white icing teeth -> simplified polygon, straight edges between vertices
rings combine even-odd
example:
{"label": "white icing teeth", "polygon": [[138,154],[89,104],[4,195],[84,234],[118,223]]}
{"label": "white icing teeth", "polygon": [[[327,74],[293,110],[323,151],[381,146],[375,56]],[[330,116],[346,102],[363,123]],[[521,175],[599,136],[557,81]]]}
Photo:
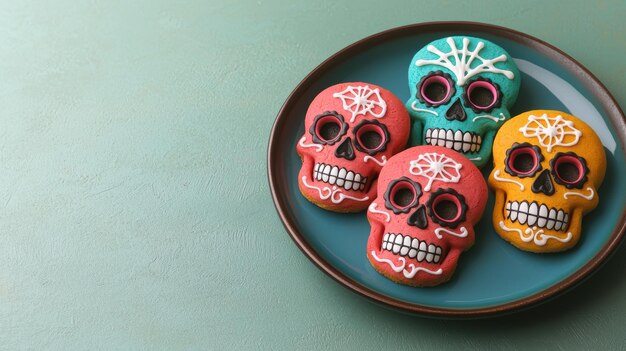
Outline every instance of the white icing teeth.
{"label": "white icing teeth", "polygon": [[411,248],[411,239],[408,235],[406,236],[405,236],[403,241],[402,242],[402,247],[400,250],[400,255],[405,256],[409,253],[409,251]]}
{"label": "white icing teeth", "polygon": [[462,144],[463,142],[463,132],[462,132],[459,130],[457,130],[454,135],[454,141],[455,139],[454,145],[452,148],[455,150],[462,150],[463,146]]}
{"label": "white icing teeth", "polygon": [[471,144],[471,139],[472,141],[471,134],[469,133],[464,133],[463,136],[462,150],[463,152],[467,152],[470,150]]}
{"label": "white icing teeth", "polygon": [[548,217],[547,228],[549,229],[553,229],[555,223],[557,211],[554,208],[550,210]]}
{"label": "white icing teeth", "polygon": [[335,183],[336,181],[337,176],[338,172],[338,168],[336,167],[334,167],[331,169],[329,181],[331,183]]}
{"label": "white icing teeth", "polygon": [[405,256],[408,254],[409,248],[405,246],[402,246],[402,247],[400,251],[400,255]]}
{"label": "white icing teeth", "polygon": [[528,203],[525,201],[520,204],[518,212],[518,222],[522,224],[525,224],[528,216]]}
{"label": "white icing teeth", "polygon": [[455,130],[434,128],[426,130],[425,139],[426,144],[437,146],[444,146],[453,150],[466,153],[469,152],[474,153],[479,152],[482,144],[482,138],[481,136],[471,132],[464,132],[460,130]]}
{"label": "white icing teeth", "polygon": [[407,235],[390,233],[386,233],[383,238],[383,241],[381,245],[381,250],[389,251],[396,255],[408,257],[412,259],[415,259],[419,262],[438,263],[441,261],[443,254],[443,249],[436,245],[427,243],[416,238],[413,238]]}
{"label": "white icing teeth", "polygon": [[[528,226],[534,226],[536,222],[538,217],[535,215],[531,215],[533,216],[528,216],[527,223]],[[532,213],[537,214],[538,212],[538,207],[536,202],[533,202],[529,207],[529,213]]]}
{"label": "white icing teeth", "polygon": [[539,228],[545,228],[549,230],[562,231],[566,231],[569,223],[569,215],[564,210],[560,209],[551,208],[544,204],[540,204],[536,202],[529,203],[526,201],[519,202],[515,201],[508,201],[505,207],[505,213],[507,218],[513,222],[517,222],[531,227],[535,226]]}
{"label": "white icing teeth", "polygon": [[324,182],[328,182],[329,179],[330,167],[329,165],[326,165],[322,172],[322,181]]}
{"label": "white icing teeth", "polygon": [[548,207],[544,205],[541,205],[540,209],[539,207],[539,214],[538,216],[539,218],[537,222],[537,226],[543,228],[546,226],[548,215]]}
{"label": "white icing teeth", "polygon": [[453,130],[447,130],[446,135],[446,147],[448,148],[452,148],[453,146],[454,140],[455,142],[454,133],[451,131]]}
{"label": "white icing teeth", "polygon": [[360,191],[364,191],[367,183],[367,177],[355,172],[342,168],[322,163],[316,163],[313,172],[313,178],[318,181],[342,187],[346,190]]}

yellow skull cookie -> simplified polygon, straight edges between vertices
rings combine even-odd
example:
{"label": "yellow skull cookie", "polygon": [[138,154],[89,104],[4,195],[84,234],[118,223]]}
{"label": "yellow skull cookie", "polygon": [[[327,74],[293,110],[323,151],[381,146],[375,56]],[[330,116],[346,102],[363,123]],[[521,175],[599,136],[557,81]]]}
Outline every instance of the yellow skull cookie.
{"label": "yellow skull cookie", "polygon": [[492,218],[494,227],[498,234],[513,245],[523,250],[540,253],[563,251],[573,247],[580,240],[582,217],[598,205],[597,189],[602,182],[605,174],[606,160],[603,146],[599,138],[592,129],[578,118],[560,111],[534,110],[518,115],[504,124],[495,137],[493,148],[494,167],[488,179],[489,186],[495,193],[495,204]]}

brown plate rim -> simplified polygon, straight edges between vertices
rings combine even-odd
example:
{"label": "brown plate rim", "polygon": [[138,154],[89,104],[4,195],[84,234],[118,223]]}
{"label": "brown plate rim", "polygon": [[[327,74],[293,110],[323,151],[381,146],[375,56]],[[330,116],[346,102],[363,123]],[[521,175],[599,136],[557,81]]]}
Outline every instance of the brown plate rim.
{"label": "brown plate rim", "polygon": [[542,291],[518,300],[499,305],[477,308],[457,309],[433,307],[405,302],[379,293],[353,280],[339,271],[316,252],[298,231],[295,225],[285,211],[286,205],[278,194],[276,185],[281,181],[273,166],[282,149],[276,136],[298,96],[305,92],[321,75],[343,60],[373,46],[382,41],[390,40],[413,34],[437,31],[467,31],[480,32],[504,37],[530,47],[554,60],[562,65],[588,88],[606,111],[613,128],[622,143],[622,152],[626,154],[626,117],[614,98],[603,84],[586,68],[573,58],[554,46],[527,34],[504,27],[477,22],[455,21],[418,23],[389,29],[367,37],[348,46],[329,57],[309,73],[296,87],[288,97],[279,111],[271,130],[267,152],[267,170],[270,189],[275,207],[286,230],[301,251],[320,269],[342,285],[356,293],[380,304],[406,312],[435,317],[472,318],[492,316],[513,312],[532,307],[572,288],[598,269],[619,246],[626,230],[626,207],[622,212],[619,221],[605,245],[584,266],[561,281]]}

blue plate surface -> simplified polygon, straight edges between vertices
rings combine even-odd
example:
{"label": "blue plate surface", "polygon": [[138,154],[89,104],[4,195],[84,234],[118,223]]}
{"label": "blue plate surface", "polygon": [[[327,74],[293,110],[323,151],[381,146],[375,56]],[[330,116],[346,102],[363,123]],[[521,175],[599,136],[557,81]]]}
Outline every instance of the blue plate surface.
{"label": "blue plate surface", "polygon": [[[519,37],[506,30],[484,26],[439,24],[424,31],[403,28],[400,34],[370,38],[344,50],[327,61],[307,77],[286,103],[278,118],[270,142],[269,167],[275,202],[283,220],[297,243],[315,263],[345,285],[374,299],[407,310],[420,311],[424,308],[430,313],[457,311],[482,312],[501,312],[541,301],[574,284],[596,269],[621,240],[626,195],[626,162],[623,142],[617,131],[623,129],[624,121],[620,111],[608,93],[590,74],[557,50],[527,36]],[[520,251],[500,238],[492,228],[490,216],[493,208],[493,194],[489,193],[489,200],[485,214],[477,226],[475,246],[461,256],[458,268],[451,281],[435,288],[414,288],[397,284],[385,278],[373,269],[366,257],[366,244],[370,229],[364,212],[356,214],[338,214],[323,210],[308,202],[298,191],[297,177],[301,162],[295,150],[297,141],[304,132],[303,122],[307,106],[314,96],[326,87],[340,82],[361,81],[376,84],[389,89],[405,102],[409,96],[407,72],[414,53],[432,40],[453,35],[466,35],[484,38],[504,47],[516,61],[522,73],[522,84],[518,100],[511,112],[512,116],[531,109],[561,110],[580,117],[595,129],[604,144],[608,160],[607,175],[599,191],[600,205],[583,219],[583,237],[575,248],[564,253],[539,255]],[[491,169],[489,165],[483,172],[486,178]],[[280,152],[271,153],[279,145],[283,145]]]}

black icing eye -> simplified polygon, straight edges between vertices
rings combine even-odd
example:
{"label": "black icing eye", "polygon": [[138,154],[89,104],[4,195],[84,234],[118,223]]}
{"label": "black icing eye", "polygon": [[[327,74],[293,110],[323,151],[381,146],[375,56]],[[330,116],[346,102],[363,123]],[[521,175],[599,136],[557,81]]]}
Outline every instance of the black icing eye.
{"label": "black icing eye", "polygon": [[551,172],[556,182],[567,187],[569,189],[573,188],[582,189],[582,186],[586,183],[589,170],[587,167],[585,159],[572,152],[566,153],[557,153],[554,158],[550,162],[551,168]]}
{"label": "black icing eye", "polygon": [[410,209],[415,207],[419,204],[419,199],[422,193],[421,186],[415,182],[406,177],[404,177],[391,181],[384,195],[385,202],[385,206],[396,214],[403,213],[408,213]]}
{"label": "black icing eye", "polygon": [[464,88],[463,98],[466,106],[471,108],[475,112],[488,112],[501,105],[501,92],[499,86],[488,79],[484,78],[477,78],[467,84]]}
{"label": "black icing eye", "polygon": [[327,145],[331,145],[337,142],[346,132],[348,127],[344,120],[342,115],[334,111],[328,111],[316,116],[313,123],[310,128],[309,133],[310,131],[314,143]]}
{"label": "black icing eye", "polygon": [[427,106],[432,107],[436,107],[449,102],[455,91],[455,85],[450,75],[441,71],[434,71],[423,77],[417,84],[417,92],[416,97]]}
{"label": "black icing eye", "polygon": [[543,156],[539,147],[526,143],[519,144],[515,143],[512,148],[506,151],[505,166],[505,171],[510,175],[522,178],[534,176],[538,171],[542,169],[541,162],[543,160]]}
{"label": "black icing eye", "polygon": [[385,150],[390,138],[389,133],[385,125],[380,123],[376,120],[370,121],[365,120],[356,126],[353,131],[355,136],[355,146],[357,150],[373,155]]}
{"label": "black icing eye", "polygon": [[459,224],[465,220],[467,209],[467,205],[463,196],[452,189],[441,189],[441,188],[432,193],[426,205],[430,216],[433,221],[445,227],[456,228]]}

